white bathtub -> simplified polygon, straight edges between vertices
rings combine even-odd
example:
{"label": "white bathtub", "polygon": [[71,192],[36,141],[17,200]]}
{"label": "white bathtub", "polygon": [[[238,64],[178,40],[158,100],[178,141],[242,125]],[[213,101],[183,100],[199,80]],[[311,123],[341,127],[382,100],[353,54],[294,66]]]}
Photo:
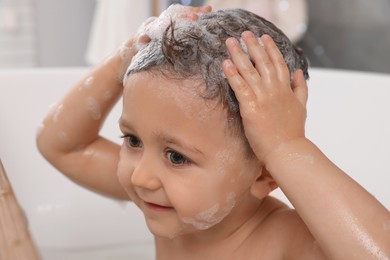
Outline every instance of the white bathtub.
{"label": "white bathtub", "polygon": [[[95,194],[72,183],[47,163],[38,152],[35,145],[35,134],[39,123],[50,107],[63,95],[65,91],[88,70],[83,68],[0,70],[0,156],[18,199],[28,218],[30,229],[43,259],[154,259],[152,236],[148,232],[140,212],[132,205],[111,200]],[[390,169],[389,165],[390,145],[390,75],[370,74],[359,72],[311,69],[310,94],[308,107],[307,134],[332,160],[362,185],[390,210]],[[102,131],[105,136],[118,142],[120,133],[117,124],[120,111],[119,103],[108,119]],[[288,202],[280,191],[275,191],[274,195]]]}

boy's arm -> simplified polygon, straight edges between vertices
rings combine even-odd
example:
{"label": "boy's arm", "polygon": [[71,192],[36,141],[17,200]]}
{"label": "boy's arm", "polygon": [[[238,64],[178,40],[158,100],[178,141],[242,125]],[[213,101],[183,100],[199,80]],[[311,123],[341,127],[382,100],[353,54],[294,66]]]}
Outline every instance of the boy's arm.
{"label": "boy's arm", "polygon": [[256,155],[260,159],[291,202],[327,257],[331,259],[390,259],[390,232],[385,228],[390,219],[390,212],[384,207],[370,194],[335,165],[311,142],[304,136],[304,124],[306,116],[307,87],[301,71],[294,73],[293,89],[291,89],[289,73],[282,56],[270,37],[262,36],[263,48],[252,33],[246,32],[241,36],[248,48],[250,56],[256,67],[253,66],[236,41],[229,39],[226,44],[234,62],[226,61],[223,65],[225,73],[239,101],[245,132],[251,146]]}
{"label": "boy's arm", "polygon": [[116,172],[119,156],[120,146],[100,136],[99,131],[109,112],[121,96],[123,86],[122,79],[127,64],[135,53],[134,40],[131,39],[115,54],[91,71],[75,85],[71,89],[49,112],[36,139],[38,147],[43,156],[54,166],[68,177],[77,183],[92,190],[99,192],[105,195],[121,199],[128,199],[128,197],[118,182]]}

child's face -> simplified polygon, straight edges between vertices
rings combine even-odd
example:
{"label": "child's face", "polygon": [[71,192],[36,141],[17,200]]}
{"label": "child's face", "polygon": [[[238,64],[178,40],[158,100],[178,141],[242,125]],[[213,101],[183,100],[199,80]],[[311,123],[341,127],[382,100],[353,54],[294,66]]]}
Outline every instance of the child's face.
{"label": "child's face", "polygon": [[192,81],[174,81],[144,72],[131,75],[126,84],[123,95],[123,110],[119,125],[125,137],[121,150],[118,171],[119,180],[131,198],[143,212],[149,228],[155,235],[166,237],[174,237],[181,234],[213,228],[214,233],[217,227],[228,226],[234,227],[234,223],[242,221],[249,208],[258,202],[250,194],[249,189],[261,171],[260,163],[255,159],[248,159],[245,145],[241,138],[232,134],[227,127],[225,113],[220,104],[201,98],[195,88],[200,86]]}

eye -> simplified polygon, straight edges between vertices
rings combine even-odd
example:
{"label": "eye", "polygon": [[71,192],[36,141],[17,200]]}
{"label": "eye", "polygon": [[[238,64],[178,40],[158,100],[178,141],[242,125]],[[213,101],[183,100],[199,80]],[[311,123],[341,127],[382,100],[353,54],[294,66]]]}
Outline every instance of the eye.
{"label": "eye", "polygon": [[189,161],[186,157],[179,153],[171,150],[172,151],[168,151],[167,154],[168,160],[174,165],[181,165],[190,164],[190,159]]}
{"label": "eye", "polygon": [[128,147],[137,148],[142,146],[142,144],[139,138],[133,135],[125,135],[121,137],[124,138],[124,141]]}

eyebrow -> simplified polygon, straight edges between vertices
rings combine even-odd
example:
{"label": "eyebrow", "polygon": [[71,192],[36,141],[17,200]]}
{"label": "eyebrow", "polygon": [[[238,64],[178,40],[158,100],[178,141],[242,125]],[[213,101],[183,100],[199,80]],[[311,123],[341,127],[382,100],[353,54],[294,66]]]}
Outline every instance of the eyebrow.
{"label": "eyebrow", "polygon": [[163,140],[167,143],[170,144],[174,144],[185,150],[189,150],[195,153],[197,153],[203,155],[205,154],[200,150],[194,146],[190,144],[184,142],[172,136],[167,135],[160,132],[154,132],[154,135],[159,138]]}
{"label": "eyebrow", "polygon": [[130,127],[127,121],[121,116],[118,121],[118,123],[120,127],[122,126],[126,128],[129,128]]}

